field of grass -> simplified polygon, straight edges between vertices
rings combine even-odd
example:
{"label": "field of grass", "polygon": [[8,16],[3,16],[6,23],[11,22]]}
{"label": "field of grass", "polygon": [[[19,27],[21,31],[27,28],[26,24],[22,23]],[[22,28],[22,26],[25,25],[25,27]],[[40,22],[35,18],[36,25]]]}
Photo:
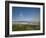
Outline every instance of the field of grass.
{"label": "field of grass", "polygon": [[12,24],[12,31],[21,31],[32,30],[40,30],[40,25],[36,25],[24,24]]}

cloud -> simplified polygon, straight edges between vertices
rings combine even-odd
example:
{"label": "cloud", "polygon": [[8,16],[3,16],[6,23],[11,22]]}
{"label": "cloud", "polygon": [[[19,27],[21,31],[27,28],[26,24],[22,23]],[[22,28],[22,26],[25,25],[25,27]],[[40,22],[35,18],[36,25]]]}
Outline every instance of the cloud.
{"label": "cloud", "polygon": [[23,18],[21,19],[17,19],[14,21],[32,21],[32,18]]}

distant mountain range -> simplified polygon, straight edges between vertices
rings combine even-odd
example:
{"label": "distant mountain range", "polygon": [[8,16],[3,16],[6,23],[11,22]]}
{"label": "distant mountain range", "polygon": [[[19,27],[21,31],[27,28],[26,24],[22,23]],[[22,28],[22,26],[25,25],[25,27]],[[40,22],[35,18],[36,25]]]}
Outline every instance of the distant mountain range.
{"label": "distant mountain range", "polygon": [[24,21],[12,21],[12,24],[27,24],[36,25],[40,25],[40,22],[36,22]]}

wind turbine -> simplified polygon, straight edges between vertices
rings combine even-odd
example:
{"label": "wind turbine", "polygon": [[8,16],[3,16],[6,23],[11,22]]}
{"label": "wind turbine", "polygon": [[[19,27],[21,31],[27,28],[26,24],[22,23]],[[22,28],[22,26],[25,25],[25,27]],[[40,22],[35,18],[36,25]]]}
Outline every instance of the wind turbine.
{"label": "wind turbine", "polygon": [[[20,21],[23,21],[24,17],[22,12],[21,11],[19,15]],[[22,27],[21,23],[19,26],[20,27]]]}
{"label": "wind turbine", "polygon": [[23,12],[20,12],[19,17],[22,19],[19,21],[23,21],[24,17]]}

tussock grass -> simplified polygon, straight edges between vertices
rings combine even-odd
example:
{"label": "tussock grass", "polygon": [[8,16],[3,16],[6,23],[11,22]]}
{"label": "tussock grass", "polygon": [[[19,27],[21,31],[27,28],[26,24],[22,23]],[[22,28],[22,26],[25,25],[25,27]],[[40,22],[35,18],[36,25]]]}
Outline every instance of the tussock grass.
{"label": "tussock grass", "polygon": [[40,30],[40,25],[36,25],[24,24],[12,24],[12,31],[21,31],[32,30]]}

